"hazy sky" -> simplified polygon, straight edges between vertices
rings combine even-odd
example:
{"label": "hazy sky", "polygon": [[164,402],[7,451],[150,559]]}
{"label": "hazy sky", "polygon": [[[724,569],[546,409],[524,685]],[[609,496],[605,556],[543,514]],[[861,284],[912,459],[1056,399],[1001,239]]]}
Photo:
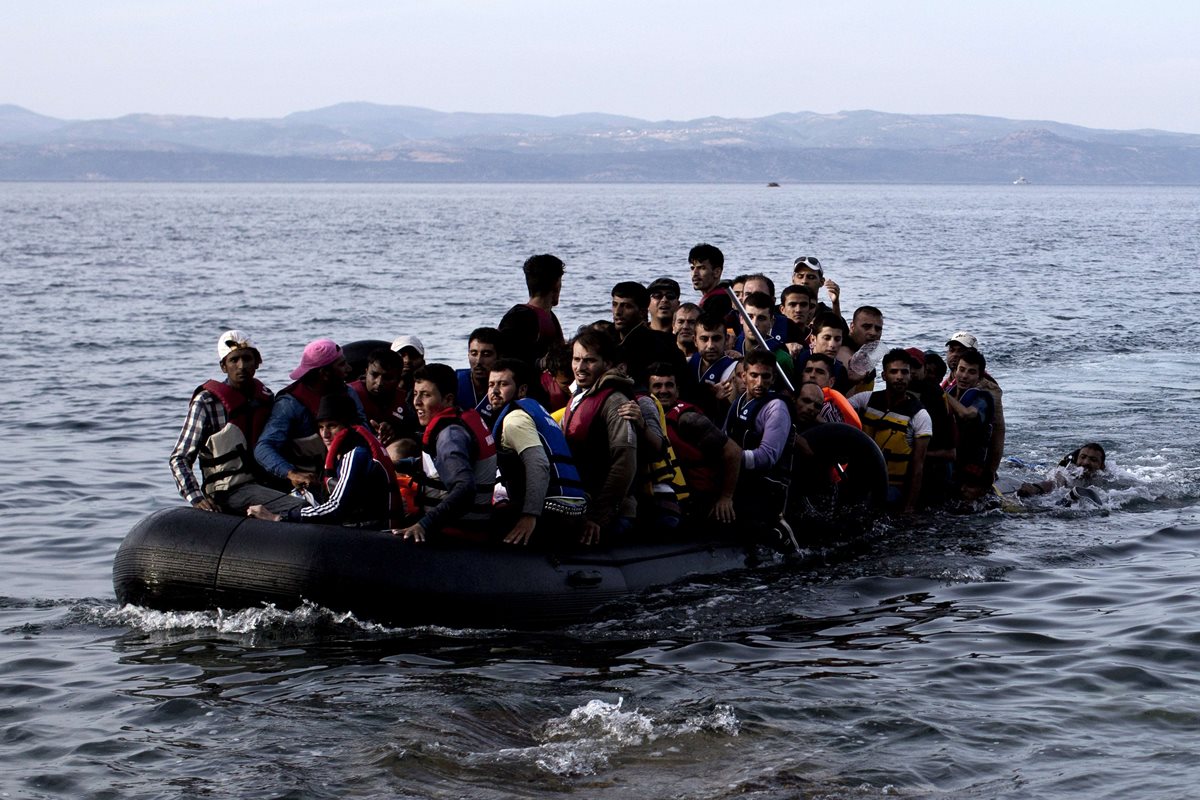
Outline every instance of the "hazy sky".
{"label": "hazy sky", "polygon": [[58,118],[98,118],[140,112],[264,118],[354,100],[427,107],[447,111],[523,112],[554,115],[595,110],[653,119],[765,115],[782,111],[867,109],[914,113],[970,113],[1052,120],[1106,128],[1153,128],[1200,133],[1200,2],[1020,1],[794,2],[677,0],[516,0],[509,2],[238,0],[33,0],[0,5],[0,100]]}

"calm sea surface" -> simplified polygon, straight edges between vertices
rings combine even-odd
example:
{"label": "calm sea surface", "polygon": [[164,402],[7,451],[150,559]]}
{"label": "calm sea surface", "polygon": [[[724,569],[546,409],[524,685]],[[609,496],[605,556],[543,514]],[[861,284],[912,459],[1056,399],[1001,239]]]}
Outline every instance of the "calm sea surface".
{"label": "calm sea surface", "polygon": [[[1072,187],[394,185],[390,186],[0,184],[0,284],[5,379],[0,386],[0,797],[65,798],[554,798],[568,795],[605,798],[1182,798],[1200,795],[1200,419],[1199,415],[1200,190]],[[723,247],[727,274],[761,270],[784,282],[794,256],[817,255],[843,288],[843,308],[882,307],[888,344],[939,349],[954,330],[975,332],[1005,393],[1010,478],[1026,478],[1087,439],[1104,443],[1112,470],[1099,507],[1061,507],[1055,494],[1014,513],[928,518],[884,528],[816,568],[766,570],[658,591],[596,623],[556,632],[381,628],[317,608],[164,614],[115,604],[110,562],[126,530],[147,512],[179,502],[166,462],[193,387],[215,373],[214,337],[231,326],[252,332],[266,360],[259,377],[281,389],[306,340],[423,337],[430,359],[465,365],[465,334],[525,298],[519,264],[532,252],[555,252],[568,263],[560,315],[567,329],[608,315],[608,290],[618,279],[687,278],[686,251],[701,240]]]}

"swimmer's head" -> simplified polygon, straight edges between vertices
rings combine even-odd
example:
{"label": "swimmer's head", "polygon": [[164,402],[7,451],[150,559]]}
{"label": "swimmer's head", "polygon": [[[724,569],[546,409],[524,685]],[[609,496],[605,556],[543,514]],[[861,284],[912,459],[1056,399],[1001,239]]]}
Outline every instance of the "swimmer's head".
{"label": "swimmer's head", "polygon": [[1090,475],[1105,469],[1106,454],[1104,449],[1100,444],[1092,442],[1084,445],[1075,452],[1073,458],[1074,464],[1082,468],[1085,475]]}

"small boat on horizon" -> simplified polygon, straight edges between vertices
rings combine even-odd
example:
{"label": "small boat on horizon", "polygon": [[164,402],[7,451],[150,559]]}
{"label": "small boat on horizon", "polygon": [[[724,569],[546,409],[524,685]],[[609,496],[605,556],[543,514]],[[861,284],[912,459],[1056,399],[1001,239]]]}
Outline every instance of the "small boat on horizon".
{"label": "small boat on horizon", "polygon": [[1019,176],[1016,180],[1012,181],[1013,185],[1028,185],[1029,181],[1023,176]]}

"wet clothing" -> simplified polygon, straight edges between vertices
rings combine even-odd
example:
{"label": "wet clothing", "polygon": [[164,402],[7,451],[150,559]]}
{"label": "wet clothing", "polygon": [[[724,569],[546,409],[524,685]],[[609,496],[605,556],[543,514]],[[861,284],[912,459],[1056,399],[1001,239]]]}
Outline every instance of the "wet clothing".
{"label": "wet clothing", "polygon": [[951,394],[966,407],[976,409],[978,416],[973,418],[959,418],[958,423],[958,436],[957,453],[954,466],[954,481],[958,486],[985,487],[992,485],[992,476],[987,468],[994,416],[994,399],[990,393],[973,388],[960,392],[956,389]]}
{"label": "wet clothing", "polygon": [[860,393],[850,397],[849,402],[858,412],[865,432],[873,438],[884,454],[888,470],[889,486],[903,493],[908,478],[914,445],[917,439],[932,437],[932,424],[929,416],[914,393],[907,393],[899,403],[889,406],[886,389],[872,393]]}

